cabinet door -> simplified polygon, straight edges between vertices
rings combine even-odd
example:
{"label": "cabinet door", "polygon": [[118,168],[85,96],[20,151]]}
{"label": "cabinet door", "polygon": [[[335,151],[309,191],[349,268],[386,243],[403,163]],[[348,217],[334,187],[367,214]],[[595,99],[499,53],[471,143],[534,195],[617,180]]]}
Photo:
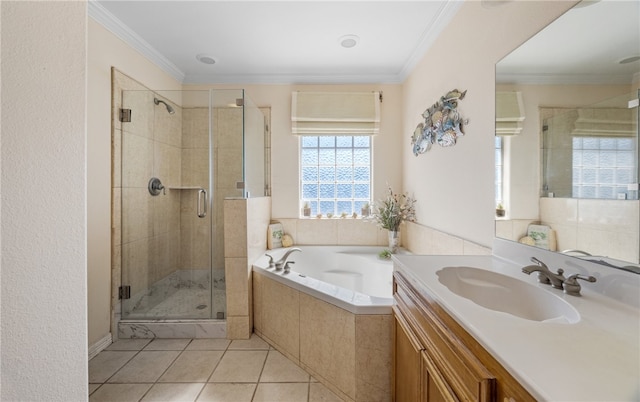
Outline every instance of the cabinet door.
{"label": "cabinet door", "polygon": [[394,314],[395,320],[394,336],[395,340],[394,367],[395,372],[394,393],[394,402],[418,402],[420,398],[421,362],[421,346],[400,314]]}
{"label": "cabinet door", "polygon": [[433,402],[457,402],[459,400],[434,363],[426,351],[422,351],[421,355],[422,359],[422,397],[424,401]]}

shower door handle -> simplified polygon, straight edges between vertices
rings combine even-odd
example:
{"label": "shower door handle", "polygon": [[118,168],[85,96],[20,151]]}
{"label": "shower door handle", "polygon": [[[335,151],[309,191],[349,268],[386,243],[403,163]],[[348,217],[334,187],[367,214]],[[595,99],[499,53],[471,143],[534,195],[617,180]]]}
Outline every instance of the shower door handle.
{"label": "shower door handle", "polygon": [[197,214],[199,218],[203,218],[206,216],[207,210],[207,193],[205,189],[201,188],[200,188],[198,192],[197,203]]}

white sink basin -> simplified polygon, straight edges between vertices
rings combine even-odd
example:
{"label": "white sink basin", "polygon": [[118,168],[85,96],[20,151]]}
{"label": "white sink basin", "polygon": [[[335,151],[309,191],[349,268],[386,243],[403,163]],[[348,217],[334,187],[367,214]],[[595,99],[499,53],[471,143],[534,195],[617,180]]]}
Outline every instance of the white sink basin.
{"label": "white sink basin", "polygon": [[575,308],[561,298],[544,289],[509,276],[482,269],[469,267],[446,267],[436,272],[440,282],[452,292],[473,302],[487,309],[507,313],[528,320],[546,322],[577,323],[581,317]]}

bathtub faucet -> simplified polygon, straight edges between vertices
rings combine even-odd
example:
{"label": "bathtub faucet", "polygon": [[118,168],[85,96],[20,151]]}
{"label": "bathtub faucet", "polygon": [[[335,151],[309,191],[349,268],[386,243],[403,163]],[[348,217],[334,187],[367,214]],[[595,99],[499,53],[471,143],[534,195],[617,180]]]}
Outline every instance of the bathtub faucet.
{"label": "bathtub faucet", "polygon": [[303,251],[299,248],[291,248],[277,261],[275,262],[275,266],[276,270],[281,270],[287,261],[288,258],[290,254],[296,251],[302,252],[300,251]]}

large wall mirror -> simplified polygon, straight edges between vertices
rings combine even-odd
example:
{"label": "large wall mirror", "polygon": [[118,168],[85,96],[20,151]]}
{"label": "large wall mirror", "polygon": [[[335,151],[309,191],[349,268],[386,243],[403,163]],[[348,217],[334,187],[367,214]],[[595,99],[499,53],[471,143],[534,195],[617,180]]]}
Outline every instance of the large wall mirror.
{"label": "large wall mirror", "polygon": [[639,168],[638,125],[638,95],[640,87],[640,1],[583,0],[496,64],[496,237],[507,239],[623,268],[640,273],[640,203],[638,195]]}

